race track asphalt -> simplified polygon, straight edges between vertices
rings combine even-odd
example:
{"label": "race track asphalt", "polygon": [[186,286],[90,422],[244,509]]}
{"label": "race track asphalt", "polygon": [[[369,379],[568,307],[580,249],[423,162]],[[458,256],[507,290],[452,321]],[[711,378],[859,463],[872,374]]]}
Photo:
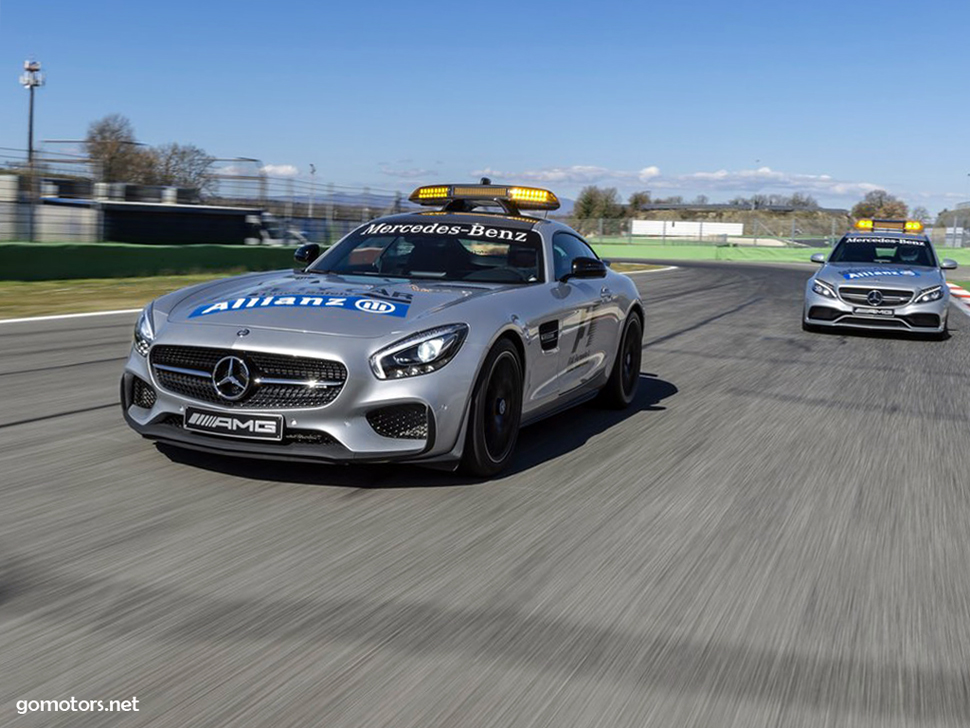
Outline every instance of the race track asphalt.
{"label": "race track asphalt", "polygon": [[[484,484],[417,468],[311,466],[232,460],[153,446],[127,429],[115,402],[134,314],[0,326],[0,726],[386,726],[390,728],[544,726],[889,726],[970,725],[970,319],[953,309],[950,340],[940,342],[882,336],[803,333],[799,327],[802,288],[811,268],[694,263],[677,270],[637,275],[647,308],[642,389],[633,409],[619,414],[585,406],[523,431],[514,465],[506,476]],[[139,713],[37,713],[18,717],[15,701],[71,698],[139,700]]]}

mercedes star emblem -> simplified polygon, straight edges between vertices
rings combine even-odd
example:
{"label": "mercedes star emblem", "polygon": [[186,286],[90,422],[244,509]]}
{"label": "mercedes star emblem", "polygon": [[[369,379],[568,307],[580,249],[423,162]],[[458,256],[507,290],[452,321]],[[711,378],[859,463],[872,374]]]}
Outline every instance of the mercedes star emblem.
{"label": "mercedes star emblem", "polygon": [[870,305],[874,306],[878,306],[883,302],[884,298],[882,293],[878,290],[871,290],[867,295],[867,300]]}
{"label": "mercedes star emblem", "polygon": [[250,371],[243,360],[234,356],[229,356],[220,360],[216,365],[212,374],[213,385],[218,395],[224,399],[231,401],[237,401],[246,394],[250,383]]}

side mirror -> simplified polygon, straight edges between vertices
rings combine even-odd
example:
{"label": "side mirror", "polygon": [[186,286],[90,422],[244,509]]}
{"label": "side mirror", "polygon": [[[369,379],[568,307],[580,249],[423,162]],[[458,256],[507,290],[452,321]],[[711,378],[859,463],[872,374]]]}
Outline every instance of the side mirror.
{"label": "side mirror", "polygon": [[812,263],[823,264],[826,262],[826,255],[823,253],[817,253],[812,255],[810,259]]}
{"label": "side mirror", "polygon": [[571,272],[561,279],[563,281],[573,278],[587,279],[594,278],[601,278],[606,276],[607,268],[604,262],[598,259],[586,257],[577,257],[572,262]]}
{"label": "side mirror", "polygon": [[299,247],[294,254],[294,261],[300,269],[304,269],[320,255],[320,245],[313,243],[309,243]]}
{"label": "side mirror", "polygon": [[941,269],[946,270],[953,270],[958,268],[958,263],[953,260],[948,258],[944,258],[941,263]]}

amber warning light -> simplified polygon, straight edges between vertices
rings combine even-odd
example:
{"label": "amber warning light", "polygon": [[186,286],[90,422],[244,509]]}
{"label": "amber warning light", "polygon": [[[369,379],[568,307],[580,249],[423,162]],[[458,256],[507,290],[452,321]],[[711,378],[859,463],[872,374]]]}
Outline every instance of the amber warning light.
{"label": "amber warning light", "polygon": [[924,226],[922,222],[914,220],[890,220],[868,219],[861,219],[856,222],[855,227],[860,230],[872,231],[877,230],[891,230],[902,231],[908,233],[920,233],[924,231]]}
{"label": "amber warning light", "polygon": [[482,201],[490,200],[511,202],[520,210],[554,210],[559,208],[560,204],[555,194],[545,189],[517,186],[506,186],[486,184],[471,185],[436,185],[419,187],[413,191],[409,198],[412,202],[423,205],[442,205],[459,200]]}

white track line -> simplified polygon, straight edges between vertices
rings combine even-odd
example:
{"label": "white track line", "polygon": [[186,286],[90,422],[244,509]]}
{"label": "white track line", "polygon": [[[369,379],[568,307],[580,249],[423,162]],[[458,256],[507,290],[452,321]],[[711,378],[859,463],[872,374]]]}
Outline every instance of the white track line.
{"label": "white track line", "polygon": [[141,308],[133,309],[118,310],[68,314],[39,316],[10,319],[0,319],[0,324],[42,321],[65,319],[122,314],[138,313],[142,310]]}
{"label": "white track line", "polygon": [[633,275],[651,273],[656,273],[673,270],[677,270],[677,266],[667,266],[662,268],[637,271],[633,271],[625,273],[625,275]]}

